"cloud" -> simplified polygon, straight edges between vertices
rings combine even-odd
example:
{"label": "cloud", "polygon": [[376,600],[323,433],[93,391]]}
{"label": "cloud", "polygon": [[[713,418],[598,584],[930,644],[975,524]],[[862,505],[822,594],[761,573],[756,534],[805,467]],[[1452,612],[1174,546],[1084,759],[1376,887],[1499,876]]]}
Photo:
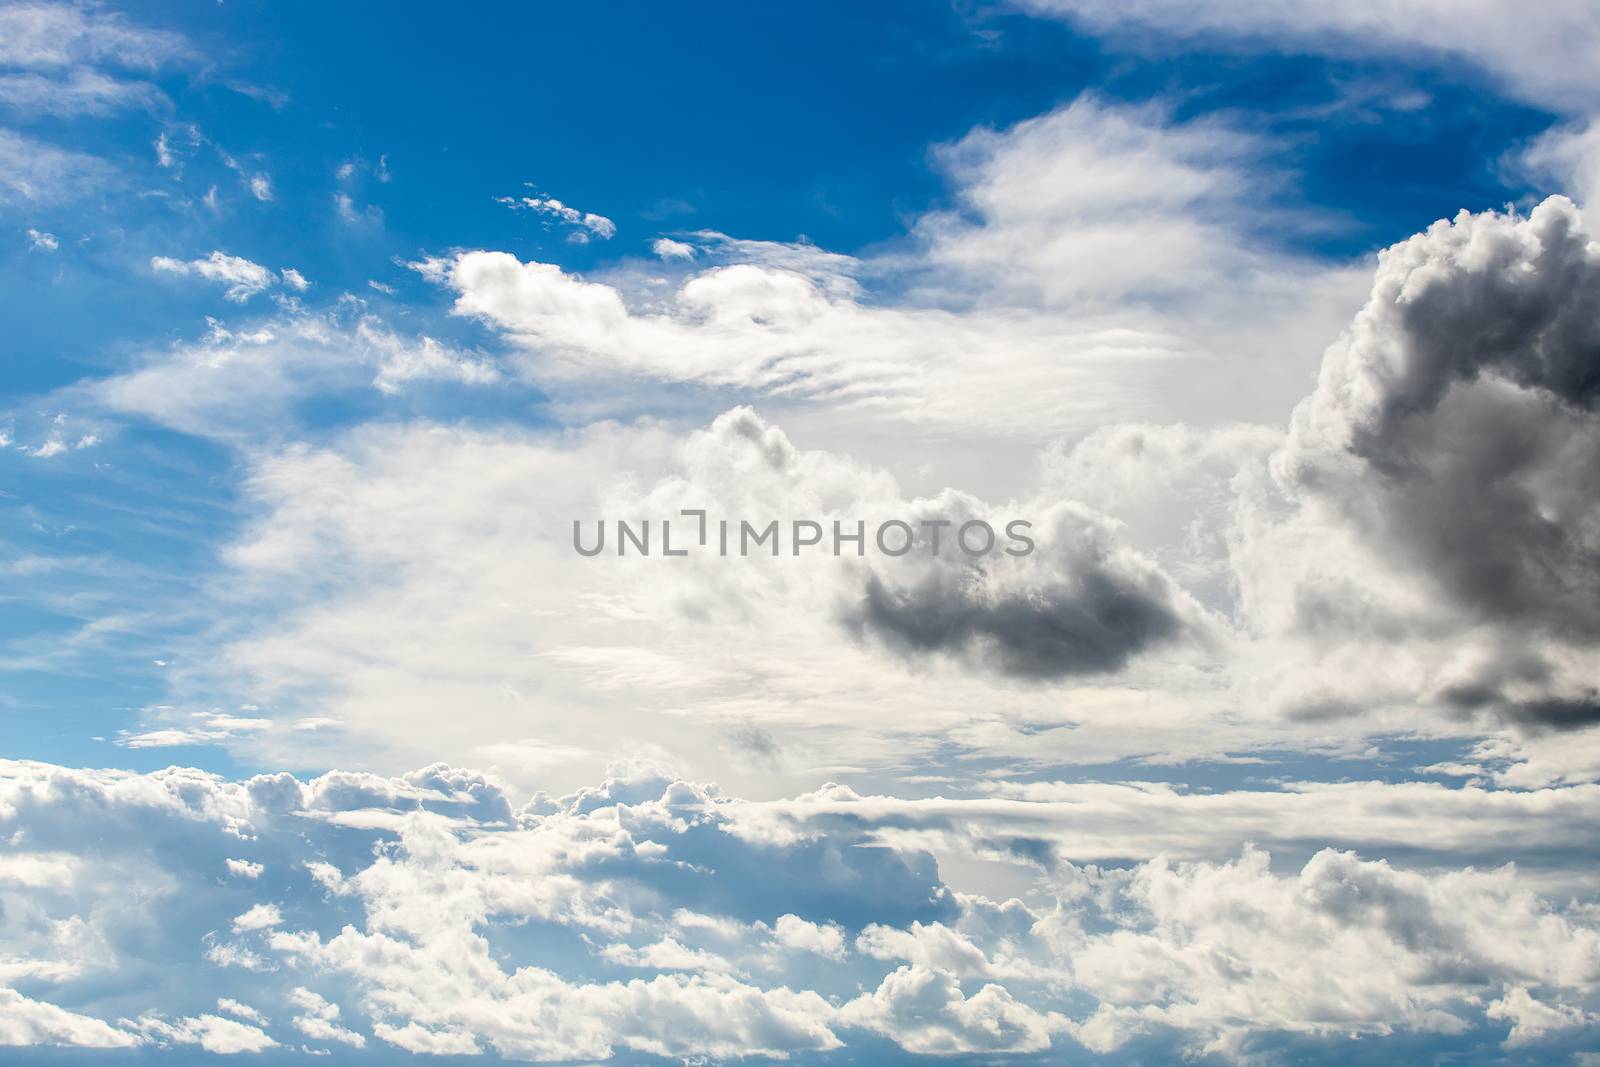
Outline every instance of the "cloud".
{"label": "cloud", "polygon": [[[1005,556],[966,558],[951,545],[917,576],[891,584],[875,573],[867,577],[862,602],[847,611],[849,623],[910,653],[953,652],[1020,678],[1048,679],[1077,674],[1117,671],[1146,648],[1205,633],[1204,613],[1151,561],[1117,544],[1114,527],[1103,517],[1079,506],[1064,505],[1039,513],[1027,535],[1047,546],[1028,566]],[[949,506],[948,495],[933,506],[924,505],[930,520],[951,522],[945,536],[956,538],[967,522],[983,522]],[[1006,528],[1004,521],[995,519],[987,529]],[[918,525],[925,519],[920,513],[907,520]]]}
{"label": "cloud", "polygon": [[656,238],[652,243],[652,252],[658,257],[664,260],[679,259],[692,259],[697,251],[693,245],[668,238]]}
{"label": "cloud", "polygon": [[1568,193],[1586,208],[1600,207],[1600,118],[1554,126],[1541,134],[1523,151],[1517,161],[1534,179],[1555,191]]}
{"label": "cloud", "polygon": [[270,904],[256,904],[248,911],[232,919],[232,928],[235,933],[264,929],[279,925],[284,921],[278,907]]}
{"label": "cloud", "polygon": [[0,105],[31,115],[71,116],[86,115],[103,117],[122,110],[140,107],[152,110],[168,102],[166,95],[150,84],[111,77],[93,69],[78,68],[69,72],[65,79],[32,73],[0,74]]}
{"label": "cloud", "polygon": [[1297,634],[1333,670],[1347,670],[1348,657],[1329,658],[1330,648],[1368,657],[1376,639],[1410,660],[1392,679],[1412,688],[1386,699],[1433,700],[1460,714],[1492,709],[1531,728],[1572,728],[1597,721],[1591,677],[1600,629],[1595,578],[1600,560],[1600,520],[1591,483],[1600,448],[1599,387],[1592,354],[1600,343],[1600,258],[1577,210],[1564,198],[1551,198],[1526,217],[1488,213],[1442,221],[1382,254],[1369,301],[1325,358],[1316,390],[1294,410],[1289,437],[1269,465],[1281,499],[1246,494],[1243,602],[1257,624]]}
{"label": "cloud", "polygon": [[[144,354],[135,366],[119,374],[80,383],[70,391],[75,399],[112,413],[145,418],[184,432],[244,445],[279,439],[295,430],[298,406],[312,397],[357,393],[373,389],[390,396],[433,382],[481,387],[504,379],[496,363],[480,353],[463,352],[427,336],[404,336],[356,305],[342,304],[325,313],[312,313],[290,304],[274,316],[231,328],[212,318],[208,336]],[[156,269],[196,275],[235,286],[275,286],[277,276],[259,265],[214,253],[210,259],[187,262],[166,261]],[[281,274],[286,287],[298,290],[306,281],[291,268]]]}
{"label": "cloud", "polygon": [[186,40],[179,34],[138,26],[119,13],[92,7],[62,4],[19,4],[0,9],[0,64],[35,69],[63,68],[82,63],[105,64],[131,70],[154,71],[166,65],[192,58]]}
{"label": "cloud", "polygon": [[[224,297],[239,304],[289,278],[288,274],[281,276],[262,266],[246,259],[214,250],[208,257],[185,262],[164,256],[156,256],[151,259],[151,266],[154,271],[183,275],[190,274],[228,286]],[[291,271],[293,278],[304,281],[298,271]],[[295,289],[301,286],[291,281]]]}
{"label": "cloud", "polygon": [[182,726],[139,731],[123,731],[118,737],[116,743],[124,747],[137,749],[212,744],[222,744],[233,738],[251,735],[270,728],[273,724],[269,719],[236,716],[214,712],[190,713],[186,715],[174,715],[169,708],[152,709],[158,718],[179,721]]}
{"label": "cloud", "polygon": [[206,1052],[216,1055],[256,1053],[279,1045],[257,1026],[209,1013],[169,1022],[155,1015],[143,1016],[135,1020],[122,1020],[124,1025],[140,1033],[149,1040],[161,1044],[199,1045]]}
{"label": "cloud", "polygon": [[31,250],[50,252],[57,250],[59,246],[58,240],[52,233],[44,232],[30,227],[27,232]]}
{"label": "cloud", "polygon": [[1600,81],[1585,58],[1600,47],[1600,17],[1584,0],[1555,0],[1530,12],[1492,0],[1452,3],[1441,0],[1410,0],[1400,4],[1361,0],[1352,4],[1323,0],[1288,7],[1268,0],[1186,2],[1182,0],[1138,0],[1129,4],[1102,0],[1028,0],[1026,6],[1038,13],[1069,18],[1094,32],[1122,36],[1143,33],[1183,48],[1223,41],[1236,48],[1258,50],[1287,46],[1323,54],[1361,56],[1387,51],[1429,60],[1442,55],[1477,64],[1522,100],[1563,110],[1580,110],[1600,104]]}
{"label": "cloud", "polygon": [[1503,1046],[1509,1049],[1535,1044],[1552,1035],[1592,1025],[1593,1017],[1583,1010],[1560,1003],[1549,1005],[1534,999],[1524,986],[1508,989],[1503,997],[1491,1003],[1485,1011],[1486,1018],[1512,1023],[1511,1029]]}
{"label": "cloud", "polygon": [[290,991],[289,1001],[304,1013],[293,1019],[294,1026],[312,1040],[334,1041],[357,1048],[365,1048],[366,1042],[365,1037],[338,1024],[340,1008],[311,990],[300,987]]}
{"label": "cloud", "polygon": [[577,243],[587,243],[593,236],[607,241],[616,234],[616,225],[611,219],[592,213],[580,211],[552,197],[532,196],[513,197],[505,196],[496,199],[514,210],[526,210],[542,215],[570,228],[568,240]]}
{"label": "cloud", "polygon": [[100,1048],[130,1047],[139,1043],[137,1038],[100,1020],[66,1011],[54,1005],[26,997],[12,989],[0,987],[0,1046],[30,1046],[48,1044]]}
{"label": "cloud", "polygon": [[850,1024],[881,1032],[911,1053],[944,1056],[967,1053],[1035,1053],[1050,1047],[1052,1030],[1063,1022],[1046,1016],[1015,1000],[1003,986],[989,984],[970,997],[964,996],[958,983],[951,976],[914,967],[902,967],[884,978],[878,989],[845,1005],[840,1016]]}
{"label": "cloud", "polygon": [[114,179],[114,173],[108,165],[96,157],[44,143],[11,130],[0,129],[0,207],[35,206],[71,201],[108,186]]}
{"label": "cloud", "polygon": [[[256,1051],[307,1039],[364,1048],[367,1036],[415,1052],[491,1051],[509,1059],[596,1060],[633,1055],[779,1058],[844,1048],[864,1055],[885,1037],[912,1054],[1105,1053],[1130,1045],[1163,1060],[1200,1052],[1236,1057],[1278,1034],[1328,1043],[1362,1035],[1364,1055],[1385,1057],[1389,1035],[1443,1033],[1513,1045],[1588,1032],[1600,988],[1600,930],[1584,904],[1564,904],[1516,866],[1485,869],[1432,862],[1410,868],[1325,847],[1276,871],[1267,853],[1235,843],[1233,858],[1183,863],[1160,857],[1109,867],[1012,857],[1029,899],[993,899],[942,882],[932,856],[914,841],[886,842],[847,818],[787,835],[754,834],[743,822],[749,805],[706,785],[634,771],[558,798],[538,793],[520,807],[484,775],[437,766],[400,779],[338,771],[306,782],[281,773],[236,781],[177,768],[145,775],[8,762],[0,775],[0,825],[20,858],[71,856],[66,879],[9,885],[3,929],[13,959],[33,964],[38,997],[0,991],[0,1034],[15,1044],[194,1045],[216,1054]],[[223,857],[245,851],[276,873],[269,906],[265,881],[210,878]],[[1076,815],[1038,812],[1070,840]],[[229,917],[269,912],[271,921],[236,924]],[[799,950],[775,955],[773,937]]]}
{"label": "cloud", "polygon": [[[660,285],[653,275],[591,278],[488,249],[433,257],[416,265],[424,275],[456,293],[455,311],[490,323],[526,352],[526,372],[571,394],[660,380],[715,387],[732,401],[757,392],[797,410],[824,411],[833,431],[851,435],[884,420],[903,421],[927,436],[1042,441],[1088,428],[1114,407],[1121,417],[1147,417],[1170,398],[1155,382],[1181,362],[1193,385],[1187,409],[1239,406],[1241,376],[1253,400],[1269,395],[1285,406],[1303,391],[1302,367],[1280,356],[1287,344],[1321,344],[1358,302],[1358,274],[1283,251],[1258,202],[1246,203],[1240,193],[1267,163],[1271,145],[1215,121],[1174,122],[1159,106],[1124,106],[1087,98],[1004,130],[981,129],[937,154],[962,207],[918,219],[902,246],[862,261],[800,243],[783,245],[696,235],[704,254],[693,272]],[[1229,352],[1227,385],[1210,379],[1215,353]]]}

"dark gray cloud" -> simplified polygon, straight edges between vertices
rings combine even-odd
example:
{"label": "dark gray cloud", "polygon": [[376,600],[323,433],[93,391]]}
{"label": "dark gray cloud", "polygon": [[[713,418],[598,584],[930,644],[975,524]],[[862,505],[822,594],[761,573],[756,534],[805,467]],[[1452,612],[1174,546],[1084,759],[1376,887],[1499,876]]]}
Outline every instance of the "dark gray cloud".
{"label": "dark gray cloud", "polygon": [[1135,655],[1159,643],[1176,640],[1197,627],[1199,610],[1154,563],[1114,542],[1112,528],[1082,508],[1058,508],[1037,532],[1037,552],[1023,561],[942,557],[908,581],[873,573],[867,578],[859,601],[844,613],[848,625],[910,655],[945,653],[958,655],[1019,679],[1044,680],[1120,670]]}
{"label": "dark gray cloud", "polygon": [[[1328,641],[1326,621],[1382,618],[1381,604],[1404,604],[1404,613],[1381,620],[1385,640],[1471,640],[1476,650],[1460,662],[1482,658],[1437,694],[1443,705],[1468,712],[1491,711],[1527,729],[1573,728],[1597,722],[1589,679],[1572,658],[1600,648],[1600,251],[1573,203],[1557,196],[1527,215],[1484,213],[1443,221],[1382,254],[1370,298],[1341,340],[1327,351],[1316,391],[1297,407],[1287,444],[1274,461],[1281,483],[1317,521],[1334,521],[1328,545],[1350,533],[1369,556],[1350,560],[1346,578],[1300,589],[1297,602],[1318,608],[1299,623]],[[1335,572],[1325,558],[1312,569],[1325,576]]]}
{"label": "dark gray cloud", "polygon": [[1327,354],[1317,392],[1298,408],[1283,468],[1295,488],[1330,501],[1385,551],[1405,561],[1457,606],[1481,621],[1532,624],[1562,634],[1600,638],[1600,420],[1594,409],[1600,398],[1600,254],[1571,202],[1552,197],[1526,218],[1485,213],[1440,223],[1383,253],[1371,297],[1343,339]]}

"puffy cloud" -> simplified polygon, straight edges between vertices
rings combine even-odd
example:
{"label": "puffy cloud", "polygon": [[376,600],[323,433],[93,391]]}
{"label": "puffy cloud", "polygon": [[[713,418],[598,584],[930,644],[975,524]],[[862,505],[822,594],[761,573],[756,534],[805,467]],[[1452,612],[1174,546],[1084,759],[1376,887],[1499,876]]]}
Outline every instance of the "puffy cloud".
{"label": "puffy cloud", "polygon": [[[789,408],[819,413],[835,433],[869,435],[874,420],[896,419],[928,439],[1046,440],[1089,428],[1113,408],[1122,416],[1148,417],[1172,401],[1155,383],[1181,359],[1191,382],[1188,407],[1243,409],[1245,399],[1290,402],[1303,389],[1302,366],[1282,358],[1285,346],[1327,337],[1358,300],[1359,274],[1284,252],[1241,202],[1242,171],[1268,154],[1259,140],[1214,122],[1175,123],[1157,107],[1126,107],[1085,99],[1005,130],[979,130],[939,154],[965,210],[933,213],[916,222],[908,248],[863,261],[803,245],[764,244],[699,233],[705,264],[663,290],[655,276],[577,277],[550,263],[524,262],[506,252],[468,251],[417,263],[423,274],[456,292],[456,312],[490,322],[526,352],[526,372],[571,394],[638,388],[641,381],[674,381],[769,395]],[[870,292],[863,279],[894,281],[897,295]],[[1220,352],[1230,354],[1226,385],[1216,374]]]}
{"label": "puffy cloud", "polygon": [[[341,771],[305,782],[281,774],[234,782],[188,770],[139,775],[10,763],[0,781],[0,826],[21,856],[46,858],[64,873],[9,892],[5,935],[13,951],[71,971],[33,970],[50,999],[0,993],[0,1033],[16,1043],[194,1044],[211,1053],[249,1052],[304,1039],[364,1047],[364,1030],[393,1047],[429,1053],[495,1052],[507,1059],[784,1056],[856,1045],[867,1033],[889,1038],[914,1055],[1120,1049],[1240,1053],[1274,1033],[1326,1039],[1364,1033],[1375,1056],[1389,1032],[1468,1034],[1515,1045],[1587,1032],[1600,991],[1600,933],[1586,904],[1559,905],[1517,868],[1401,867],[1326,848],[1281,871],[1251,847],[1229,860],[1178,862],[1159,857],[1116,868],[1012,856],[1031,881],[1024,900],[994,901],[944,885],[918,844],[875,837],[868,817],[814,822],[786,835],[753,835],[738,824],[750,806],[705,786],[637,773],[485,820],[483,776],[436,766],[399,780]],[[243,850],[272,863],[282,907],[251,899],[266,882],[207,879],[218,857]],[[15,930],[66,922],[91,930],[101,946],[83,960],[66,957],[66,942],[17,938]],[[224,943],[193,935],[260,908],[276,921],[244,924],[230,954],[205,951]],[[67,977],[109,971],[150,978],[135,996]],[[1057,811],[1035,801],[1036,816],[1069,840],[1080,802]]]}
{"label": "puffy cloud", "polygon": [[30,227],[27,232],[31,249],[39,251],[50,252],[57,250],[59,243],[56,237],[51,233],[43,232]]}
{"label": "puffy cloud", "polygon": [[1594,1017],[1583,1010],[1564,1004],[1546,1004],[1534,999],[1525,987],[1517,986],[1506,991],[1505,995],[1490,1004],[1484,1011],[1487,1018],[1511,1023],[1511,1029],[1504,1044],[1509,1049],[1537,1043],[1548,1036],[1591,1025]]}
{"label": "puffy cloud", "polygon": [[0,987],[0,1046],[26,1046],[53,1044],[100,1048],[128,1047],[139,1043],[137,1038],[100,1020],[70,1012],[48,1003],[28,998],[12,989]]}
{"label": "puffy cloud", "polygon": [[283,922],[283,918],[277,906],[272,904],[256,904],[246,912],[232,919],[232,927],[235,933],[264,929],[279,925]]}
{"label": "puffy cloud", "polygon": [[[912,653],[954,651],[1020,678],[1046,679],[1081,673],[1113,672],[1145,649],[1205,632],[1203,612],[1151,561],[1117,543],[1112,523],[1081,506],[1061,505],[1040,513],[1029,540],[1002,551],[1019,553],[1040,542],[1039,556],[966,557],[954,543],[970,520],[965,508],[950,509],[948,495],[905,520],[916,526],[927,520],[949,523],[943,555],[926,554],[928,565],[917,575],[892,587],[875,573],[867,578],[863,602],[848,615],[854,625]],[[917,532],[919,541],[937,535],[939,528]],[[982,529],[1008,528],[1002,519]],[[973,530],[974,543],[982,543],[983,530]]]}
{"label": "puffy cloud", "polygon": [[1017,1001],[1003,986],[987,984],[971,997],[965,997],[956,981],[950,976],[912,966],[900,968],[884,978],[878,989],[849,1003],[842,1009],[840,1017],[854,1025],[881,1032],[912,1053],[939,1055],[988,1052],[1018,1053],[1037,1052],[1049,1047],[1052,1031],[1065,1023],[1061,1017],[1044,1015]]}
{"label": "puffy cloud", "polygon": [[153,1015],[123,1022],[149,1039],[164,1044],[199,1045],[204,1051],[216,1055],[255,1053],[279,1046],[277,1042],[255,1025],[209,1013],[170,1022]]}
{"label": "puffy cloud", "polygon": [[313,1040],[333,1041],[364,1049],[366,1042],[365,1037],[340,1025],[337,1021],[340,1015],[340,1007],[310,990],[301,987],[290,990],[289,1001],[303,1012],[292,1021],[295,1027]]}
{"label": "puffy cloud", "polygon": [[653,241],[652,250],[655,255],[664,260],[679,259],[692,259],[697,251],[693,245],[664,237]]}
{"label": "puffy cloud", "polygon": [[792,914],[786,914],[779,917],[773,925],[773,933],[777,942],[788,949],[809,952],[836,960],[843,958],[846,950],[843,930],[836,925],[810,922]]}
{"label": "puffy cloud", "polygon": [[[1600,716],[1591,680],[1596,651],[1600,528],[1592,475],[1600,455],[1600,421],[1593,409],[1600,390],[1593,355],[1600,343],[1600,255],[1571,202],[1553,197],[1525,217],[1489,213],[1442,222],[1382,254],[1371,297],[1342,339],[1328,350],[1315,392],[1296,408],[1287,441],[1270,465],[1281,498],[1245,493],[1241,566],[1245,612],[1257,627],[1299,635],[1323,668],[1294,683],[1301,707],[1432,700],[1462,715],[1489,709],[1533,729],[1583,726]],[[1387,667],[1355,687],[1331,678],[1371,654],[1376,641],[1396,650]]]}

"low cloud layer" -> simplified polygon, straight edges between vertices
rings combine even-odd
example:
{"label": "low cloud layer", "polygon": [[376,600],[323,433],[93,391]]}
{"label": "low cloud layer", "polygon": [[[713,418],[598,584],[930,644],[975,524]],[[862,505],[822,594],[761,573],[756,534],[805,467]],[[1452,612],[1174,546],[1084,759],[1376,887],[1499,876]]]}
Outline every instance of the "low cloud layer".
{"label": "low cloud layer", "polygon": [[[1445,1034],[1471,1048],[1570,1049],[1591,1035],[1600,994],[1600,933],[1587,909],[1555,903],[1513,868],[1410,870],[1329,847],[1280,868],[1262,850],[1232,842],[1232,858],[1180,862],[1157,856],[1108,867],[1018,852],[1008,861],[1031,874],[1023,898],[993,899],[949,886],[922,845],[888,838],[894,817],[876,801],[832,790],[776,805],[748,805],[700,785],[637,768],[567,796],[515,800],[492,778],[439,766],[397,779],[337,771],[306,782],[281,773],[237,782],[176,768],[146,776],[11,763],[0,777],[0,827],[17,845],[0,865],[9,893],[2,927],[13,950],[0,981],[0,1044],[194,1048],[219,1056],[276,1049],[483,1054],[519,1061],[776,1057],[895,1046],[912,1054],[1069,1056],[1214,1054],[1238,1059],[1337,1033],[1377,1056],[1396,1035]],[[1074,815],[1045,801],[1011,800],[1011,818],[1069,834]],[[977,799],[949,825],[976,828],[999,812]]]}

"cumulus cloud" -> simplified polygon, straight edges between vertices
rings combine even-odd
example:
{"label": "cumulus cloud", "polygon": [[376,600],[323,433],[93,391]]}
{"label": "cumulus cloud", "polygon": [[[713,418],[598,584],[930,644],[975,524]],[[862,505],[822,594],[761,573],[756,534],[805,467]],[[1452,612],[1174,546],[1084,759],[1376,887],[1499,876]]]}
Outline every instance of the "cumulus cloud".
{"label": "cumulus cloud", "polygon": [[[1277,871],[1266,853],[1246,846],[1231,858],[1180,863],[1159,856],[1116,867],[1012,858],[1030,883],[1027,902],[966,893],[942,882],[932,857],[913,841],[885,842],[849,819],[779,835],[743,823],[748,805],[707,786],[638,771],[557,798],[542,793],[513,808],[502,786],[469,771],[434,766],[402,779],[338,772],[304,782],[282,773],[235,781],[177,768],[148,775],[8,763],[0,777],[0,826],[24,857],[70,850],[69,877],[13,886],[1,924],[16,956],[33,962],[37,997],[0,990],[0,1036],[13,1044],[194,1045],[214,1055],[257,1051],[306,1040],[363,1048],[369,1038],[409,1051],[545,1059],[790,1057],[888,1039],[914,1055],[1110,1052],[1137,1040],[1148,1054],[1239,1053],[1274,1035],[1364,1037],[1363,1051],[1381,1056],[1392,1032],[1470,1034],[1512,1047],[1590,1032],[1600,988],[1600,932],[1584,904],[1559,904],[1517,868],[1403,867],[1328,848]],[[200,876],[240,850],[293,875],[274,883],[284,907],[259,900],[259,884]],[[138,978],[137,997],[50,971],[49,962],[71,964],[71,974]],[[75,924],[100,947],[80,960],[44,931]],[[270,912],[270,922],[245,922],[224,942],[231,916]],[[1039,813],[1068,835],[1075,816]]]}
{"label": "cumulus cloud", "polygon": [[0,1046],[65,1045],[98,1048],[128,1047],[139,1043],[137,1038],[98,1019],[70,1012],[48,1003],[28,998],[10,988],[0,988]]}
{"label": "cumulus cloud", "polygon": [[1316,389],[1294,412],[1288,439],[1271,461],[1272,476],[1288,503],[1246,495],[1245,604],[1257,624],[1301,634],[1313,649],[1349,648],[1354,656],[1371,656],[1373,640],[1388,641],[1408,663],[1391,681],[1411,686],[1410,700],[1432,699],[1463,714],[1489,708],[1531,727],[1574,727],[1594,722],[1600,713],[1591,680],[1599,626],[1600,524],[1593,473],[1600,449],[1594,352],[1600,344],[1600,256],[1571,202],[1553,197],[1526,216],[1464,213],[1384,252],[1370,298],[1341,340],[1328,350]]}
{"label": "cumulus cloud", "polygon": [[694,245],[664,237],[655,239],[652,243],[652,250],[655,255],[663,260],[680,259],[692,259],[696,251]]}
{"label": "cumulus cloud", "polygon": [[[700,233],[698,269],[662,290],[653,277],[579,277],[551,263],[523,261],[505,252],[474,250],[423,260],[417,269],[456,293],[455,311],[490,322],[527,353],[527,372],[574,390],[648,381],[691,382],[728,391],[759,391],[795,409],[823,410],[834,433],[861,433],[869,420],[900,419],[931,437],[976,436],[1041,442],[1088,427],[1107,409],[1146,417],[1172,399],[1153,385],[1180,361],[1191,380],[1190,406],[1238,407],[1244,395],[1289,403],[1303,391],[1303,366],[1282,358],[1285,345],[1323,343],[1358,301],[1358,274],[1284,251],[1241,198],[1245,168],[1263,166],[1267,144],[1215,121],[1178,123],[1158,106],[1123,106],[1086,98],[1005,130],[981,129],[937,154],[963,209],[934,212],[915,222],[908,248],[863,261],[806,245],[751,242]],[[893,278],[901,295],[886,298],[865,284]],[[1230,359],[1227,385],[1210,377],[1224,351]]]}

